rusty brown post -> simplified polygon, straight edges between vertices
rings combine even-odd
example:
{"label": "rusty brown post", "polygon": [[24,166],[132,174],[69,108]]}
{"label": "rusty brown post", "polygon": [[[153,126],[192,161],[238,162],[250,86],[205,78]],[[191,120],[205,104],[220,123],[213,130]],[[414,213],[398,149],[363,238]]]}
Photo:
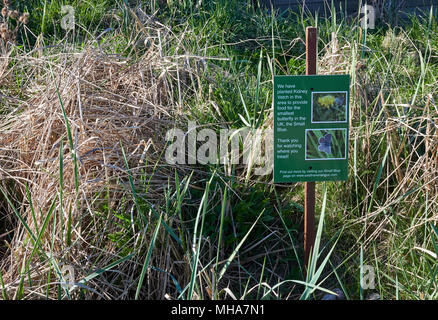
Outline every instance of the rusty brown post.
{"label": "rusty brown post", "polygon": [[[304,221],[304,264],[306,269],[309,261],[310,252],[314,245],[315,237],[315,182],[305,182],[305,198]],[[317,28],[313,27],[306,27],[306,75],[315,75],[317,72]]]}

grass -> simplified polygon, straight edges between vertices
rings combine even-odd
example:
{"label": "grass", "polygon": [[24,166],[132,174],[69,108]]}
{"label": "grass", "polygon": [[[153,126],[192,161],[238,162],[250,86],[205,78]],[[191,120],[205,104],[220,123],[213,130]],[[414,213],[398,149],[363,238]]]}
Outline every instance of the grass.
{"label": "grass", "polygon": [[[76,10],[75,32],[60,29],[61,2],[32,1],[13,4],[22,12],[31,12],[29,23],[18,29],[16,43],[0,56],[0,282],[2,299],[216,299],[317,299],[339,287],[348,299],[364,299],[372,292],[384,299],[437,299],[436,261],[438,253],[437,208],[437,114],[438,28],[435,11],[406,21],[381,23],[365,37],[356,20],[337,11],[328,19],[292,12],[273,15],[244,1],[178,1],[165,6],[159,1],[69,1]],[[189,120],[196,121],[197,129],[272,129],[272,76],[305,73],[304,32],[308,25],[319,27],[319,74],[349,74],[351,78],[349,157],[349,181],[317,183],[317,239],[306,277],[302,260],[304,190],[302,184],[272,185],[272,175],[256,176],[254,162],[235,164],[169,165],[164,162],[165,132],[174,126],[185,130]],[[367,289],[361,286],[365,265],[375,268],[375,289]],[[334,133],[332,147],[335,153],[344,149]],[[317,147],[325,133],[317,132],[314,151],[325,157]],[[68,281],[67,267],[74,267],[74,282]],[[326,105],[317,110],[323,119]]]}
{"label": "grass", "polygon": [[308,144],[306,152],[306,159],[346,159],[346,129],[339,129],[337,130],[311,130],[307,131],[307,138]]}
{"label": "grass", "polygon": [[347,112],[345,103],[346,101],[346,93],[336,93],[332,94],[328,93],[315,93],[313,96],[314,101],[314,105],[312,107],[312,121],[317,122],[347,122]]}

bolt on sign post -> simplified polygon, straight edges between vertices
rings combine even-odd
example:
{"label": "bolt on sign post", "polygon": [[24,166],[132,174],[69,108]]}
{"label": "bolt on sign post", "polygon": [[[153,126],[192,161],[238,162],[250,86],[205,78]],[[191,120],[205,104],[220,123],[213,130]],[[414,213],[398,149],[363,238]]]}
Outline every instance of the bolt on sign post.
{"label": "bolt on sign post", "polygon": [[310,252],[315,240],[315,181],[332,181],[347,180],[348,176],[349,97],[350,80],[349,75],[316,75],[317,55],[317,29],[309,26],[306,30],[306,76],[274,76],[274,183],[305,182],[305,210],[304,237],[305,265],[309,263]]}

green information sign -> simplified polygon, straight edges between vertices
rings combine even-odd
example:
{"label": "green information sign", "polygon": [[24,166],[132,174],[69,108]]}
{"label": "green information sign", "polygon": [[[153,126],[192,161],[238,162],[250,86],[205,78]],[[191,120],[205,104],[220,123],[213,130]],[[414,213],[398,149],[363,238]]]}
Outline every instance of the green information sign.
{"label": "green information sign", "polygon": [[348,174],[348,147],[349,125],[349,93],[350,79],[348,75],[314,75],[310,76],[274,76],[274,182],[278,183],[291,182],[302,182],[347,180]]}

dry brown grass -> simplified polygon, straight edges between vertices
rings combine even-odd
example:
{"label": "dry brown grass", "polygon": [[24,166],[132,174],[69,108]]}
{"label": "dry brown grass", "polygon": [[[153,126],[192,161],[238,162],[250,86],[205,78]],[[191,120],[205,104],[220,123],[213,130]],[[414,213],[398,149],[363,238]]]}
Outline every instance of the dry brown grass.
{"label": "dry brown grass", "polygon": [[[160,157],[164,148],[164,131],[173,125],[174,107],[168,75],[172,65],[160,57],[159,51],[152,49],[135,62],[108,56],[90,46],[83,51],[41,56],[37,59],[31,54],[17,58],[14,68],[24,68],[29,76],[21,95],[28,98],[14,111],[0,120],[0,179],[2,189],[9,192],[9,197],[34,235],[38,235],[51,205],[54,200],[57,206],[42,237],[40,249],[47,256],[32,262],[24,287],[26,297],[42,297],[49,288],[49,297],[56,289],[52,282],[59,281],[53,270],[53,263],[47,257],[51,255],[57,264],[74,266],[76,279],[84,277],[91,270],[104,267],[120,257],[120,248],[107,239],[108,234],[120,231],[115,213],[119,213],[123,204],[125,210],[133,212],[134,205],[123,154],[125,152],[130,174],[139,191],[138,196],[148,200],[161,199],[163,190],[174,173],[173,169],[166,169]],[[4,200],[1,206],[2,217],[14,226],[13,238],[1,260],[0,269],[11,296],[15,295],[23,277],[22,266],[28,262],[33,248],[30,236],[23,223],[18,223],[11,207]],[[133,277],[143,261],[134,259],[120,267],[118,272],[125,273],[123,285],[113,286],[105,276],[95,284],[105,296],[97,295],[102,298],[122,298],[132,294],[136,281],[125,281]],[[175,254],[169,246],[166,253],[156,265],[169,270],[170,257]],[[71,149],[61,105],[61,100],[70,126],[74,148]],[[60,157],[61,143],[63,147],[63,187],[60,186]],[[136,249],[145,245],[146,237],[131,239]],[[155,293],[152,285],[148,295],[164,298],[164,292]],[[147,193],[140,177],[150,179]],[[77,186],[75,175],[75,156],[78,169]],[[166,282],[165,275],[158,274],[162,284]],[[32,289],[27,291],[29,279],[33,282]],[[31,204],[25,196],[28,187]],[[52,280],[47,279],[52,268]],[[143,232],[134,231],[137,236]],[[93,287],[93,281],[86,286]]]}

